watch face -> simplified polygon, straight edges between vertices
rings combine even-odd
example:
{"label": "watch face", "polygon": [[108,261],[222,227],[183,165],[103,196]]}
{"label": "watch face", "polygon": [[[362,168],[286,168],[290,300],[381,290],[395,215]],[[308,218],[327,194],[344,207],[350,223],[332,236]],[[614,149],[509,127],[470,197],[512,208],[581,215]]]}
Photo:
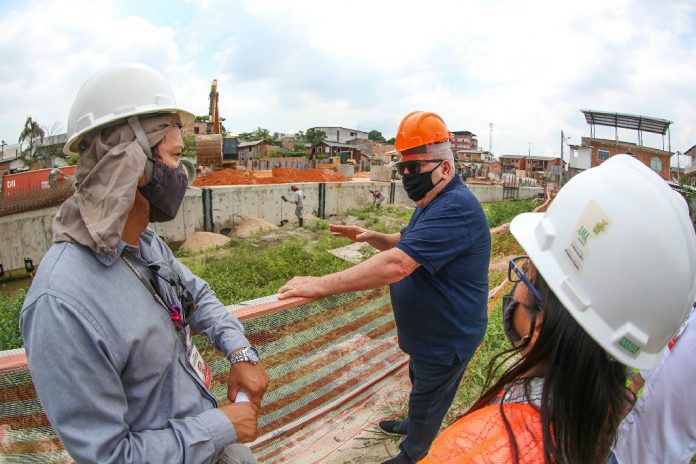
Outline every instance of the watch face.
{"label": "watch face", "polygon": [[260,358],[260,357],[259,353],[257,349],[253,347],[250,347],[246,348],[245,352],[250,362],[254,363],[255,364],[259,362]]}

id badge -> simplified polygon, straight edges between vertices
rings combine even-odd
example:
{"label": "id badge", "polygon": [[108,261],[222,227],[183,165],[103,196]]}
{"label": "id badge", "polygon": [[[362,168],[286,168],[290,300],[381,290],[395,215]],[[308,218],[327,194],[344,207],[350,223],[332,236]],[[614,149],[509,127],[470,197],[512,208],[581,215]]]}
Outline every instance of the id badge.
{"label": "id badge", "polygon": [[187,358],[191,366],[207,389],[209,389],[211,384],[211,371],[193,343],[192,342],[187,352]]}

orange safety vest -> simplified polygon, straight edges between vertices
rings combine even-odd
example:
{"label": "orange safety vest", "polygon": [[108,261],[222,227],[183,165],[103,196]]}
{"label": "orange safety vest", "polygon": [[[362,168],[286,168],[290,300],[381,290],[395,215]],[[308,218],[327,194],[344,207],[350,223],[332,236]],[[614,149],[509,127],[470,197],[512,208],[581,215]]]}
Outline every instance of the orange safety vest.
{"label": "orange safety vest", "polygon": [[[500,404],[485,406],[461,418],[440,434],[434,442],[428,454],[419,464],[461,464],[465,463],[484,464],[505,464],[513,462],[513,450],[500,411]],[[514,434],[518,450],[519,464],[536,464],[545,462],[540,412],[529,404],[504,403],[505,415]]]}

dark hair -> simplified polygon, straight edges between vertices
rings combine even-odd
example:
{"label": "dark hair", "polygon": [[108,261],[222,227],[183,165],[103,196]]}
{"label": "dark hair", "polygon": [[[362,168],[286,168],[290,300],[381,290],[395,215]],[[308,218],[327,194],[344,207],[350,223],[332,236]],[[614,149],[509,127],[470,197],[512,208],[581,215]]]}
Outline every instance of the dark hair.
{"label": "dark hair", "polygon": [[[576,464],[605,462],[616,437],[617,429],[624,415],[635,400],[635,396],[626,386],[627,368],[613,359],[589,336],[564,307],[538,272],[534,283],[542,298],[542,304],[530,301],[529,305],[540,310],[544,316],[536,342],[524,357],[516,356],[528,344],[499,353],[489,363],[484,393],[471,407],[467,414],[490,404],[508,385],[533,369],[541,367],[543,372],[543,391],[540,407],[545,463],[563,463]],[[501,403],[500,411],[510,440],[514,462],[519,463],[519,449]],[[522,379],[529,399],[530,378]],[[498,371],[507,366],[499,379],[491,386]]]}

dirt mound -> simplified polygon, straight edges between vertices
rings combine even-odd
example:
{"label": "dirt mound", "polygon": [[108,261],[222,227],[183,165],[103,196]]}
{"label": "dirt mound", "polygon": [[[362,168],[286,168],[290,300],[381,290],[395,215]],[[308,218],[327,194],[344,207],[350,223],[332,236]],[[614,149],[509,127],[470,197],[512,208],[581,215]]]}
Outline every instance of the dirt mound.
{"label": "dirt mound", "polygon": [[241,238],[247,238],[259,231],[266,230],[274,230],[279,228],[273,224],[258,218],[249,217],[245,217],[234,229],[234,236]]}
{"label": "dirt mound", "polygon": [[321,169],[310,169],[302,170],[291,168],[273,168],[270,176],[266,173],[258,173],[255,171],[240,171],[232,169],[224,169],[196,178],[193,185],[198,187],[228,185],[270,184],[274,184],[308,182],[344,182],[350,179],[334,171]]}
{"label": "dirt mound", "polygon": [[181,246],[181,248],[195,253],[226,244],[230,239],[223,235],[207,232],[195,232],[185,240],[185,241]]}

